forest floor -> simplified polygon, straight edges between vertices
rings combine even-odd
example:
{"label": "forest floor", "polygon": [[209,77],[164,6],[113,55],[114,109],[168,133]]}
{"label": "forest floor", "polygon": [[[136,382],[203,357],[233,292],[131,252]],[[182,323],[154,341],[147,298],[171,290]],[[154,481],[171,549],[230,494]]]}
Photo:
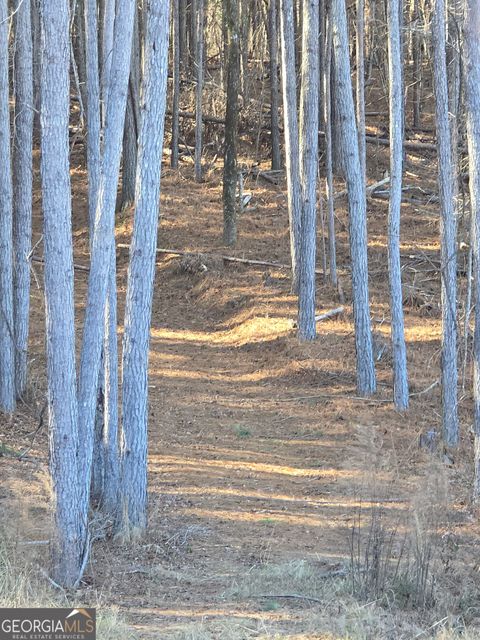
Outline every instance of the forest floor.
{"label": "forest floor", "polygon": [[[345,201],[337,200],[338,259],[346,313],[318,324],[318,339],[312,344],[299,344],[292,324],[297,312],[287,269],[230,264],[213,256],[223,254],[289,264],[289,244],[285,184],[276,186],[250,175],[244,187],[254,196],[239,221],[238,243],[233,251],[222,246],[221,166],[210,168],[203,184],[194,184],[191,163],[185,160],[177,173],[164,166],[159,247],[205,255],[197,260],[159,254],[155,289],[150,366],[149,529],[146,539],[132,548],[107,538],[95,542],[82,588],[71,598],[103,607],[117,607],[134,637],[167,639],[320,638],[424,638],[443,628],[478,627],[480,623],[479,587],[479,521],[470,504],[471,466],[471,398],[469,378],[461,400],[461,445],[451,458],[418,447],[421,435],[440,428],[439,356],[440,350],[438,211],[427,195],[436,191],[432,156],[422,150],[421,157],[408,153],[405,184],[415,186],[403,210],[402,246],[411,407],[405,415],[395,411],[392,402],[386,240],[388,200],[369,200],[368,212],[371,301],[377,349],[378,393],[371,399],[357,398]],[[0,425],[2,524],[20,556],[44,565],[50,528],[46,420],[37,431],[45,394],[44,319],[41,264],[33,263],[32,310],[31,359],[32,384],[28,399],[9,424]],[[85,175],[79,154],[78,169],[73,173],[75,261],[88,265],[87,248]],[[339,293],[317,276],[317,313],[340,306]],[[385,148],[369,148],[370,181],[380,180],[388,163]],[[128,252],[118,248],[119,326],[121,332]],[[76,270],[78,333],[80,340],[87,273]],[[117,243],[128,243],[132,224],[131,211],[125,211],[117,218]],[[402,581],[389,570],[402,557]],[[358,569],[356,586],[346,568],[353,562]],[[40,212],[36,207],[35,240],[41,232]],[[363,567],[365,545],[369,562],[376,570]]]}

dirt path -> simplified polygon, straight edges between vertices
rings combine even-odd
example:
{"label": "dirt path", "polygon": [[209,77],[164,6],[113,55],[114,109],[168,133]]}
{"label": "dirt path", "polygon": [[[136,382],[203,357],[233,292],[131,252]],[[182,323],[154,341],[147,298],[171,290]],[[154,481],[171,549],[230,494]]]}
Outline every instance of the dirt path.
{"label": "dirt path", "polygon": [[[368,484],[369,438],[378,438],[383,415],[392,423],[392,412],[386,388],[378,401],[351,400],[355,392],[352,326],[350,317],[330,320],[319,326],[320,338],[314,345],[298,345],[290,322],[296,312],[286,273],[268,273],[260,269],[207,263],[207,271],[181,268],[179,259],[160,258],[157,280],[152,336],[150,406],[150,530],[148,543],[136,551],[123,550],[129,561],[94,580],[111,586],[113,593],[125,592],[126,577],[129,595],[121,605],[130,620],[153,637],[167,637],[167,631],[202,619],[222,621],[240,615],[258,623],[275,621],[275,614],[265,612],[258,601],[241,602],[227,594],[253,567],[308,559],[329,571],[337,571],[348,560],[351,525],[360,503],[368,508],[371,488]],[[210,234],[210,226],[219,225],[218,212],[212,221],[203,207],[195,209],[197,236],[183,213],[164,224],[161,246],[217,252],[217,237]],[[241,243],[235,252],[270,259],[287,259],[285,211],[272,230],[280,239],[279,244],[260,233],[260,242],[248,234],[249,227],[269,227],[268,211],[262,210],[242,219]],[[319,309],[338,305],[337,294],[326,287],[319,288]],[[401,497],[387,506],[392,518],[406,507]],[[393,415],[395,422],[408,425],[411,419]],[[288,625],[289,614],[283,613],[276,622]],[[412,433],[403,441],[415,452]],[[368,432],[365,443],[357,432],[359,428]],[[165,199],[173,197],[167,182]],[[136,575],[137,564],[148,568]],[[101,554],[94,566],[103,565]]]}

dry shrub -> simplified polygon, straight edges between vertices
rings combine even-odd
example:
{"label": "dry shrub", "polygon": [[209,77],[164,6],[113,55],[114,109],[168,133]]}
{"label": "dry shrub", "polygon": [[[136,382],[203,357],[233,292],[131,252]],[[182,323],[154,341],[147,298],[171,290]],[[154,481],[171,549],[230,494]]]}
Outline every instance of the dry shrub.
{"label": "dry shrub", "polygon": [[[449,517],[450,500],[447,470],[439,452],[430,455],[410,501],[397,514],[391,515],[389,507],[398,497],[396,481],[399,471],[394,453],[386,450],[379,430],[374,427],[358,427],[356,441],[352,446],[352,458],[355,468],[366,470],[363,483],[353,489],[358,494],[369,497],[366,503],[357,509],[349,540],[350,563],[348,579],[345,585],[353,597],[360,602],[374,602],[392,612],[411,612],[422,625],[434,625],[435,634],[443,629],[445,638],[454,638],[459,630],[464,633],[469,625],[478,625],[480,620],[480,587],[456,560],[458,545]],[[411,637],[394,634],[390,637]]]}

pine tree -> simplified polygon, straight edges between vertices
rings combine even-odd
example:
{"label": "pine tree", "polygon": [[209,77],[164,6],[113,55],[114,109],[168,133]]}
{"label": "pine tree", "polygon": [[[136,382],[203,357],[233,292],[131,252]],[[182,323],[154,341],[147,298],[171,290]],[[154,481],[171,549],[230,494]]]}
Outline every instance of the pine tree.
{"label": "pine tree", "polygon": [[433,63],[438,165],[438,182],[441,216],[441,296],[442,318],[442,390],[443,438],[448,446],[455,446],[458,441],[458,417],[457,390],[458,372],[457,368],[456,281],[457,266],[456,251],[456,231],[455,208],[453,185],[454,181],[451,150],[451,137],[449,117],[449,104],[445,44],[446,40],[445,21],[445,0],[435,0],[432,19]]}
{"label": "pine tree", "polygon": [[168,62],[169,0],[159,0],[146,6],[145,65],[143,84],[143,113],[139,144],[139,159],[137,171],[136,205],[128,275],[122,369],[123,373],[122,397],[123,401],[123,421],[121,458],[122,470],[120,529],[125,537],[138,537],[146,529],[147,507],[147,437],[148,415],[148,360],[156,253],[161,166],[165,116]]}
{"label": "pine tree", "polygon": [[80,575],[87,529],[78,508],[80,494],[78,457],[79,451],[75,365],[74,304],[73,293],[74,279],[71,222],[71,203],[68,130],[70,105],[69,84],[70,55],[69,12],[67,3],[60,4],[55,0],[41,0],[42,51],[41,100],[41,152],[42,200],[44,222],[46,338],[50,447],[50,461],[55,519],[53,554],[53,578],[62,586],[73,587]]}
{"label": "pine tree", "polygon": [[402,192],[403,158],[403,110],[402,63],[400,33],[400,18],[401,4],[400,0],[388,0],[388,55],[389,59],[390,167],[390,192],[388,230],[388,254],[390,295],[394,390],[394,400],[396,408],[403,410],[408,408],[409,400],[405,338],[404,332],[403,302],[400,255],[400,227]]}
{"label": "pine tree", "polygon": [[240,61],[238,11],[237,2],[233,0],[224,0],[224,8],[227,39],[227,87],[225,129],[224,163],[223,182],[224,230],[223,236],[225,244],[230,246],[235,244],[237,236],[237,209],[236,196],[237,174],[238,99],[240,72]]}
{"label": "pine tree", "polygon": [[474,228],[473,238],[475,303],[474,358],[474,377],[473,381],[474,403],[474,478],[473,496],[476,503],[480,500],[480,7],[477,0],[466,0],[466,12],[464,26],[464,47],[465,65],[464,69],[466,101],[469,163],[469,178],[471,209]]}
{"label": "pine tree", "polygon": [[14,24],[15,28],[14,83],[15,101],[13,163],[13,201],[14,275],[14,316],[16,393],[19,398],[24,394],[27,382],[27,364],[29,328],[30,266],[28,258],[31,250],[32,216],[32,182],[33,92],[32,66],[33,60],[30,6],[28,2],[17,0],[15,4]]}
{"label": "pine tree", "polygon": [[[9,91],[8,56],[8,12],[6,0],[0,0],[0,156],[2,164],[0,174],[0,326],[0,411],[13,412],[15,405],[15,362],[13,312],[13,286],[12,213],[12,196],[10,140]],[[26,254],[22,260],[27,261]]]}
{"label": "pine tree", "polygon": [[352,286],[355,335],[357,378],[357,387],[360,395],[369,395],[375,392],[376,385],[373,355],[369,303],[367,240],[365,184],[362,174],[357,141],[357,131],[351,81],[348,41],[348,32],[345,0],[332,0],[333,43],[335,66],[334,101],[339,123],[339,130],[348,196],[350,250],[352,262]]}

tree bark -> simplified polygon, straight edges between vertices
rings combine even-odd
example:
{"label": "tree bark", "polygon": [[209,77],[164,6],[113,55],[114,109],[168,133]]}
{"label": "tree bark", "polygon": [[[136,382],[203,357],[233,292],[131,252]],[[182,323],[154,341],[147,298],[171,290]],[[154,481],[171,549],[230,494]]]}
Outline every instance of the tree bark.
{"label": "tree bark", "polygon": [[225,21],[227,32],[227,97],[225,125],[225,140],[223,184],[224,230],[223,234],[224,242],[228,247],[236,244],[237,232],[237,207],[236,196],[237,174],[237,157],[238,101],[240,66],[239,31],[239,17],[237,4],[235,0],[224,0]]}
{"label": "tree bark", "polygon": [[318,160],[318,106],[319,84],[319,13],[318,0],[303,0],[303,20],[301,85],[300,108],[300,162],[301,208],[300,266],[299,281],[298,310],[298,336],[300,340],[313,340],[316,335],[315,310],[315,296],[316,282],[315,277],[316,243],[317,182]]}
{"label": "tree bark", "polygon": [[15,72],[15,116],[13,163],[13,184],[14,202],[13,206],[14,226],[14,297],[15,369],[16,392],[18,397],[24,394],[27,382],[27,363],[29,324],[30,268],[28,260],[31,248],[32,218],[32,187],[33,91],[33,52],[31,22],[31,8],[29,2],[15,0],[15,56],[14,60]]}
{"label": "tree bark", "polygon": [[278,31],[277,26],[278,22],[277,15],[277,0],[270,0],[268,10],[268,37],[270,53],[269,52],[270,75],[271,118],[271,137],[272,159],[271,166],[273,170],[281,170],[281,165],[279,119],[279,89],[278,66]]}
{"label": "tree bark", "polygon": [[138,137],[139,133],[138,129],[140,117],[139,108],[140,72],[141,61],[138,8],[136,8],[130,72],[129,85],[124,130],[122,168],[122,183],[121,202],[120,207],[122,210],[133,205],[135,196],[135,182],[137,158]]}
{"label": "tree bark", "polygon": [[329,263],[329,277],[331,285],[336,287],[338,282],[336,259],[336,242],[334,200],[333,167],[332,134],[331,102],[332,98],[331,93],[331,80],[332,42],[332,20],[330,11],[327,17],[324,68],[325,106],[325,158],[327,213],[328,227]]}
{"label": "tree bark", "polygon": [[473,349],[474,361],[474,376],[473,381],[474,403],[474,475],[473,498],[477,504],[480,499],[480,7],[477,0],[466,0],[465,5],[466,9],[464,27],[464,54],[465,62],[464,71],[467,119],[467,132],[469,159],[469,180],[471,207],[471,212],[474,227],[473,240],[475,308],[475,324]]}
{"label": "tree bark", "polygon": [[196,182],[202,182],[202,136],[203,132],[202,115],[203,82],[204,78],[204,64],[203,60],[204,48],[204,4],[205,0],[196,0],[195,24],[196,28],[195,32],[196,36],[195,49],[195,76],[196,80],[195,101],[196,107],[195,112],[196,116],[195,131],[195,178]]}
{"label": "tree bark", "polygon": [[374,393],[376,386],[369,307],[366,203],[365,186],[362,176],[357,140],[357,132],[351,80],[346,9],[344,0],[332,0],[333,43],[335,59],[335,92],[334,99],[339,122],[339,128],[348,194],[350,248],[352,263],[352,285],[355,334],[357,378],[358,394],[367,396]]}
{"label": "tree bark", "polygon": [[81,354],[79,386],[79,425],[81,448],[81,476],[86,482],[82,488],[81,505],[83,516],[86,520],[89,499],[93,441],[97,398],[97,388],[104,334],[104,323],[108,289],[112,287],[113,278],[115,209],[128,85],[134,16],[135,0],[119,0],[117,6],[114,43],[109,82],[104,143],[95,218],[95,225],[93,241]]}
{"label": "tree bark", "polygon": [[41,41],[40,10],[40,0],[31,0],[31,14],[32,30],[33,52],[33,91],[34,121],[34,130],[39,132],[40,124],[40,101],[41,99],[40,94],[41,58]]}
{"label": "tree bark", "polygon": [[421,37],[419,32],[420,12],[418,0],[411,0],[413,11],[412,10],[413,23],[412,48],[413,76],[412,78],[413,126],[415,130],[421,127],[421,106],[422,84],[422,54]]}
{"label": "tree bark", "polygon": [[105,121],[108,102],[108,86],[113,56],[114,40],[115,14],[115,6],[116,0],[104,0],[104,10],[102,26],[102,47],[101,70],[101,87],[102,109],[102,125],[105,126]]}
{"label": "tree bark", "polygon": [[391,333],[393,361],[394,402],[397,409],[404,410],[408,408],[409,400],[403,306],[400,252],[400,230],[403,165],[403,115],[404,109],[402,75],[402,57],[400,37],[400,20],[401,0],[388,0],[388,48],[389,70],[389,109],[390,131],[390,193],[388,223],[388,254],[391,318]]}
{"label": "tree bark", "polygon": [[180,73],[181,51],[180,46],[181,42],[180,33],[180,17],[179,13],[180,9],[179,4],[180,0],[173,0],[172,5],[173,10],[172,17],[173,24],[172,35],[173,59],[173,85],[172,108],[172,128],[171,151],[171,166],[174,170],[178,168],[179,154],[179,112],[180,90]]}
{"label": "tree bark", "polygon": [[147,4],[147,20],[145,46],[145,69],[143,85],[143,114],[140,137],[137,177],[137,198],[127,286],[123,356],[123,422],[121,458],[122,462],[122,504],[120,530],[124,537],[138,537],[146,529],[147,507],[147,434],[148,412],[148,359],[156,252],[161,165],[166,104],[169,24],[169,0],[161,0]]}
{"label": "tree bark", "polygon": [[87,99],[87,161],[88,183],[88,203],[90,244],[93,239],[95,216],[101,165],[101,128],[99,64],[98,43],[97,0],[85,0],[85,33],[86,55]]}
{"label": "tree bark", "polygon": [[281,38],[282,79],[284,114],[285,154],[286,162],[287,190],[290,234],[290,247],[292,267],[292,292],[298,293],[299,268],[298,264],[301,217],[301,204],[299,149],[298,142],[299,138],[298,129],[297,108],[294,28],[293,5],[292,0],[280,0]]}
{"label": "tree bark", "polygon": [[445,0],[435,0],[432,23],[434,89],[437,139],[438,184],[441,214],[441,293],[442,315],[442,391],[443,437],[447,446],[455,446],[458,442],[458,418],[457,389],[458,373],[457,366],[456,283],[456,228],[453,183],[454,179],[451,150],[451,135],[449,117],[449,105],[445,46],[446,38],[445,22],[446,18]]}
{"label": "tree bark", "polygon": [[75,370],[74,301],[73,294],[74,278],[71,224],[71,205],[68,128],[69,120],[69,79],[70,57],[69,16],[68,3],[59,3],[55,0],[41,0],[42,49],[41,102],[41,156],[42,198],[44,222],[46,335],[50,446],[50,461],[55,514],[55,542],[53,546],[53,579],[64,587],[72,587],[78,578],[82,564],[86,528],[80,517],[78,461],[79,446],[78,433]]}
{"label": "tree bark", "polygon": [[365,81],[364,58],[365,11],[365,0],[356,0],[356,98],[356,105],[359,155],[362,175],[366,185],[366,152],[365,129]]}
{"label": "tree bark", "polygon": [[[9,92],[8,24],[8,11],[7,0],[0,0],[0,156],[1,160],[0,183],[0,364],[0,409],[8,413],[13,413],[15,406],[15,374],[14,321],[13,262],[12,230],[13,226],[12,207],[12,185],[10,135]],[[26,353],[27,345],[25,340],[22,344],[24,352],[25,374],[21,380],[26,379]],[[21,296],[22,303],[27,299],[27,311],[29,290],[25,294],[22,289]],[[27,254],[21,256],[28,270]],[[20,282],[19,286],[27,284]]]}

